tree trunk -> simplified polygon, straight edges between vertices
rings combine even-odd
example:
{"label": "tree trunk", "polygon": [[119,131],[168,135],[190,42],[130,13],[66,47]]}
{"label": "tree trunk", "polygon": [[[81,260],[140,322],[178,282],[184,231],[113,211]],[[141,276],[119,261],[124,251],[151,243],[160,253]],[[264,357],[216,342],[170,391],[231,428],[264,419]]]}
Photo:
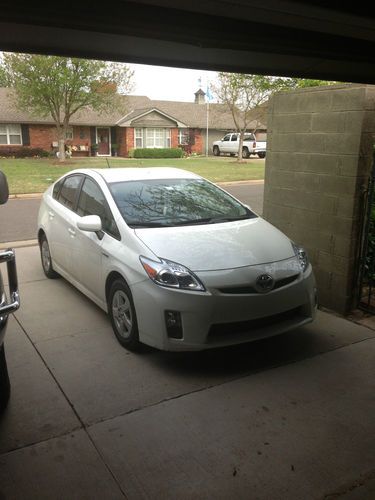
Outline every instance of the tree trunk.
{"label": "tree trunk", "polygon": [[57,125],[58,146],[59,150],[58,151],[58,155],[57,155],[60,162],[64,162],[66,158],[65,151],[65,138],[64,127]]}
{"label": "tree trunk", "polygon": [[59,146],[59,160],[60,162],[64,162],[66,158],[65,153],[65,141],[63,138],[59,138],[59,142],[58,140]]}
{"label": "tree trunk", "polygon": [[242,162],[243,160],[243,148],[244,132],[242,131],[240,132],[239,145],[238,158],[238,162]]}

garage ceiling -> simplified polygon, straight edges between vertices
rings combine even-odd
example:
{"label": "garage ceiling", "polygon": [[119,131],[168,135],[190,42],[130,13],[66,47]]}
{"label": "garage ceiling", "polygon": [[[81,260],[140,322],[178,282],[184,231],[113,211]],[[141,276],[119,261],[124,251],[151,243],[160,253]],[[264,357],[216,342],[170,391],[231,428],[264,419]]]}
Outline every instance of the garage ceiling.
{"label": "garage ceiling", "polygon": [[327,2],[313,1],[287,1],[265,0],[258,2],[242,0],[223,1],[202,0],[198,1],[145,0],[134,2],[113,0],[107,4],[87,2],[25,2],[13,0],[2,5],[0,17],[0,50],[9,51],[82,56],[109,60],[190,68],[292,76],[367,83],[375,83],[375,13],[373,7],[366,8],[363,2],[361,8],[333,1],[327,9]]}

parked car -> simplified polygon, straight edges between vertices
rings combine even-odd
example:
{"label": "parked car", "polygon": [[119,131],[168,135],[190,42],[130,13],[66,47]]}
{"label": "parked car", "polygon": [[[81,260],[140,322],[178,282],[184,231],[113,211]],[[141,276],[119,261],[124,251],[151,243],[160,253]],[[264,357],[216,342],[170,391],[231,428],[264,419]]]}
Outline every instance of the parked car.
{"label": "parked car", "polygon": [[[8,249],[6,250],[0,250],[0,263],[6,263],[7,267],[8,278],[10,294],[9,301],[6,296],[4,282],[0,268],[0,412],[4,411],[8,403],[10,395],[10,384],[5,354],[4,341],[9,314],[17,310],[20,304],[18,286],[16,267],[15,254],[13,250]],[[0,170],[0,204],[4,204],[8,199],[8,184],[5,176]]]}
{"label": "parked car", "polygon": [[[233,155],[238,154],[239,150],[240,138],[240,133],[230,133],[225,135],[222,139],[213,143],[213,153],[215,156],[219,156],[222,154],[228,154]],[[254,134],[250,133],[245,133],[244,138],[242,149],[242,155],[244,158],[248,158],[252,155],[258,155],[259,158],[264,158],[266,154],[266,141],[256,141]]]}
{"label": "parked car", "polygon": [[38,219],[38,236],[44,273],[49,279],[61,275],[109,314],[114,332],[119,342],[127,348],[136,349],[143,343],[165,350],[197,350],[249,341],[278,334],[313,321],[316,305],[316,288],[312,269],[305,251],[293,243],[283,234],[229,194],[210,182],[190,172],[172,168],[76,169],[67,174],[47,189],[42,199]]}

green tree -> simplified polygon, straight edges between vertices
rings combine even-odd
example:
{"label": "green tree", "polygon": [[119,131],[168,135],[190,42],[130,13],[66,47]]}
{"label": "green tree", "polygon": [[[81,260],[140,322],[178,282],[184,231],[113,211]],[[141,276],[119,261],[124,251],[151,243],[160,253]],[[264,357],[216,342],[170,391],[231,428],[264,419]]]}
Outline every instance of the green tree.
{"label": "green tree", "polygon": [[213,86],[213,90],[219,102],[224,103],[231,112],[236,129],[240,134],[238,157],[238,162],[242,161],[243,140],[245,132],[248,131],[251,123],[251,130],[255,133],[265,115],[264,105],[274,93],[282,91],[305,87],[310,87],[320,85],[326,85],[338,82],[329,82],[325,81],[258,75],[251,75],[222,72],[218,74],[217,82]]}
{"label": "green tree", "polygon": [[131,90],[131,85],[133,74],[129,67],[123,64],[84,59],[37,55],[4,53],[2,66],[5,79],[15,90],[15,101],[18,108],[26,109],[39,116],[50,116],[56,125],[59,148],[59,161],[65,161],[65,143],[66,133],[72,116],[79,111],[87,107],[97,111],[110,111],[123,106],[123,99],[118,92],[127,93]]}
{"label": "green tree", "polygon": [[6,72],[3,66],[0,65],[0,87],[7,87],[9,86],[7,77]]}
{"label": "green tree", "polygon": [[238,162],[242,161],[243,140],[245,132],[249,130],[250,125],[254,133],[258,127],[264,112],[263,106],[272,94],[276,92],[290,87],[289,79],[259,75],[253,75],[219,72],[216,84],[213,85],[213,90],[219,102],[224,103],[231,113],[236,129],[240,134],[238,157]]}

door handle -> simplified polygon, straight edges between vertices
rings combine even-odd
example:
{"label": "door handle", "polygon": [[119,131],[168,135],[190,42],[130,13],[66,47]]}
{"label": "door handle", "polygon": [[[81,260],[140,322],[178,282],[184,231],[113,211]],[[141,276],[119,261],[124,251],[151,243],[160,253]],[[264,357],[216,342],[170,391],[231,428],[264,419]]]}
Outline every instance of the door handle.
{"label": "door handle", "polygon": [[48,212],[50,219],[53,219],[55,215],[54,212],[50,211],[48,211]]}
{"label": "door handle", "polygon": [[71,228],[68,228],[68,231],[73,238],[76,234],[76,231]]}

